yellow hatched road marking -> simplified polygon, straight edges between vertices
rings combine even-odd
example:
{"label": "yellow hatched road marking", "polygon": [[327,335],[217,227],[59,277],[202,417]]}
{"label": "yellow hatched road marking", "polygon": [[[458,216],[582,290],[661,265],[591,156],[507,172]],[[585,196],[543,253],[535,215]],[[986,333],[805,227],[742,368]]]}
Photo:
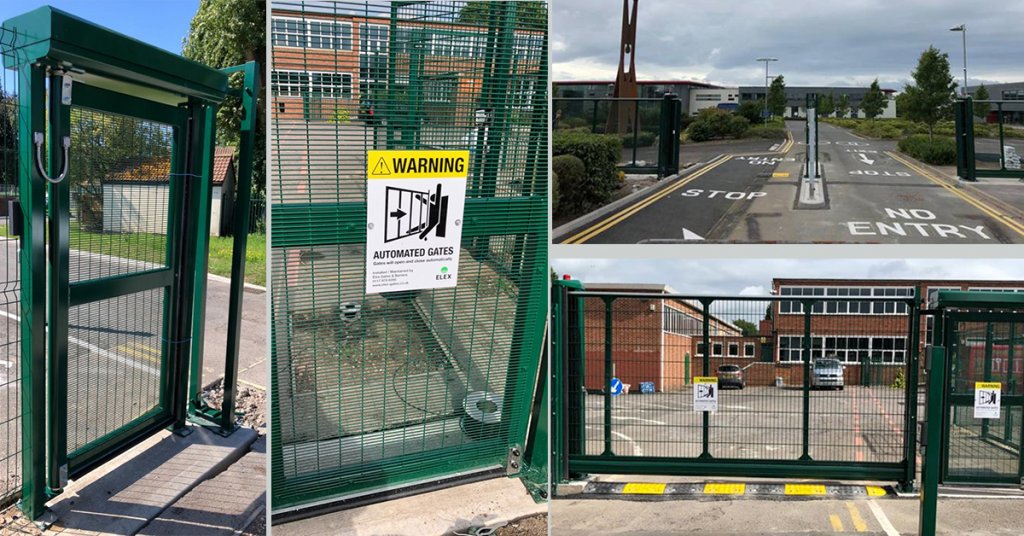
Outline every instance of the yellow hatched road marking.
{"label": "yellow hatched road marking", "polygon": [[745,495],[745,483],[707,483],[704,487],[703,494],[716,495]]}
{"label": "yellow hatched road marking", "polygon": [[826,495],[826,488],[824,485],[810,484],[785,484],[785,495]]}
{"label": "yellow hatched road marking", "polygon": [[666,483],[627,483],[623,489],[623,494],[654,494],[658,495],[663,494],[666,488]]}
{"label": "yellow hatched road marking", "polygon": [[847,502],[846,505],[849,511],[854,527],[857,532],[865,532],[867,529],[867,525],[855,504],[851,502]]}
{"label": "yellow hatched road marking", "polygon": [[155,363],[160,363],[161,352],[153,348],[143,344],[137,344],[133,345],[129,344],[124,344],[115,348],[115,353],[122,353],[126,354]]}
{"label": "yellow hatched road marking", "polygon": [[841,520],[838,515],[834,514],[830,514],[829,519],[834,532],[844,532],[845,530],[844,526]]}
{"label": "yellow hatched road marking", "polygon": [[595,225],[576,234],[565,241],[566,244],[575,244],[584,243],[657,201],[664,198],[705,174],[732,159],[734,155],[722,155],[713,160],[707,166],[682,180],[677,184],[650,196],[644,200],[623,210]]}

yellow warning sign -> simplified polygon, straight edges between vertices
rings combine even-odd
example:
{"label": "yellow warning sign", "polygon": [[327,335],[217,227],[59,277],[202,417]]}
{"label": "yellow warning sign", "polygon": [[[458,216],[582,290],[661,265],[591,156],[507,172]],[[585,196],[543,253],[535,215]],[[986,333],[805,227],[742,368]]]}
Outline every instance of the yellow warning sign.
{"label": "yellow warning sign", "polygon": [[704,487],[703,493],[707,495],[745,495],[745,483],[707,483]]}
{"label": "yellow warning sign", "polygon": [[1001,390],[1001,382],[975,382],[975,390]]}
{"label": "yellow warning sign", "polygon": [[713,384],[717,383],[718,379],[717,377],[693,377],[693,384]]}
{"label": "yellow warning sign", "polygon": [[624,487],[622,493],[625,494],[654,494],[659,495],[664,493],[666,487],[666,483],[627,483]]}
{"label": "yellow warning sign", "polygon": [[468,176],[469,150],[372,150],[367,152],[367,173],[368,179],[429,179],[460,178],[464,179]]}
{"label": "yellow warning sign", "polygon": [[785,495],[800,495],[804,496],[813,495],[826,495],[826,488],[824,485],[810,484],[785,484]]}

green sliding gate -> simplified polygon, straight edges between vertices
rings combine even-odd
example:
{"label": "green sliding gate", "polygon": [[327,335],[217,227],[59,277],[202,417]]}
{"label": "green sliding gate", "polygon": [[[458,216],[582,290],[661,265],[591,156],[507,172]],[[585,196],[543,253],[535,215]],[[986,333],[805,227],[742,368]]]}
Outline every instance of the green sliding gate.
{"label": "green sliding gate", "polygon": [[[246,88],[234,92],[243,97],[248,127],[255,110],[252,96],[258,91],[255,63],[219,72],[46,6],[3,22],[4,31],[14,39],[4,45],[5,67],[17,73],[18,147],[20,218],[17,209],[7,222],[19,239],[20,261],[22,507],[30,519],[40,517],[46,500],[59,494],[69,479],[78,477],[159,430],[169,426],[184,433],[189,414],[219,423],[224,434],[234,429],[233,374],[226,378],[224,413],[206,407],[198,384],[202,367],[206,269],[211,206],[214,129],[217,106],[229,94],[227,73],[244,70]],[[251,171],[251,130],[246,131],[240,157],[239,188],[248,191]],[[246,197],[239,212],[249,216]],[[239,311],[234,307],[230,317],[237,323]]]}
{"label": "green sliding gate", "polygon": [[[1024,180],[1024,166],[1021,161],[1024,156],[1024,140],[1017,136],[1007,136],[1018,131],[1005,126],[1009,116],[1016,116],[1018,122],[1024,111],[1024,104],[1019,101],[985,100],[975,100],[969,96],[957,100],[954,104],[954,112],[957,153],[957,176],[965,181],[976,181],[980,178],[1016,178]],[[975,124],[976,114],[986,115],[986,122]],[[996,124],[988,123],[990,117],[994,118]]]}
{"label": "green sliding gate", "polygon": [[[546,2],[376,1],[364,2],[274,1],[271,18],[274,69],[272,75],[271,277],[272,511],[281,516],[327,501],[347,500],[470,475],[520,473],[534,451],[526,443],[542,351],[547,295],[547,129],[547,6]],[[366,291],[368,150],[469,150],[464,217],[452,223],[462,228],[457,287],[375,293]]]}
{"label": "green sliding gate", "polygon": [[[687,475],[891,480],[911,489],[915,480],[919,299],[912,288],[900,289],[841,288],[821,289],[783,288],[779,296],[741,298],[626,292],[605,287],[586,290],[576,281],[559,281],[552,290],[552,478],[557,482],[588,473]],[[695,411],[696,378],[719,377],[717,411]],[[738,365],[743,376],[742,389],[724,390],[737,374],[722,365]]]}
{"label": "green sliding gate", "polygon": [[[941,481],[947,483],[999,485],[1003,484],[1020,485],[1024,480],[1024,460],[1021,448],[1021,436],[1024,425],[1024,299],[1016,294],[940,292],[938,305],[942,328],[936,332],[936,339],[946,351],[946,363],[943,399],[942,428],[944,432]],[[998,417],[978,414],[976,408],[990,401],[999,411]],[[991,399],[992,388],[999,392],[998,399]]]}

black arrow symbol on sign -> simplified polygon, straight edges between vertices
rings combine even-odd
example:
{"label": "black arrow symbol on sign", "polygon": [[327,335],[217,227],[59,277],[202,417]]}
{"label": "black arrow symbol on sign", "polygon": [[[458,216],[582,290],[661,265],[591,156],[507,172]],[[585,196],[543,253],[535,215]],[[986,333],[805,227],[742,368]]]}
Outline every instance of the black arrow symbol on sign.
{"label": "black arrow symbol on sign", "polygon": [[405,216],[407,214],[404,212],[400,209],[399,209],[394,211],[389,214],[393,217],[397,218],[401,218]]}

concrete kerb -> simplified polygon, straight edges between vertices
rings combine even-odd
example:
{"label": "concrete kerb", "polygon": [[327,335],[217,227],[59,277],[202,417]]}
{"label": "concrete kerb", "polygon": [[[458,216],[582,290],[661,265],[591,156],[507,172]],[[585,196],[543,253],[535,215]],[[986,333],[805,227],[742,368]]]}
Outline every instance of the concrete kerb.
{"label": "concrete kerb", "polygon": [[622,198],[560,226],[552,230],[552,238],[557,239],[570,234],[622,208],[658,192],[672,185],[677,180],[685,177],[705,167],[710,163],[726,154],[722,153],[707,161],[696,164],[680,173],[663,178],[656,186],[634,192]]}

